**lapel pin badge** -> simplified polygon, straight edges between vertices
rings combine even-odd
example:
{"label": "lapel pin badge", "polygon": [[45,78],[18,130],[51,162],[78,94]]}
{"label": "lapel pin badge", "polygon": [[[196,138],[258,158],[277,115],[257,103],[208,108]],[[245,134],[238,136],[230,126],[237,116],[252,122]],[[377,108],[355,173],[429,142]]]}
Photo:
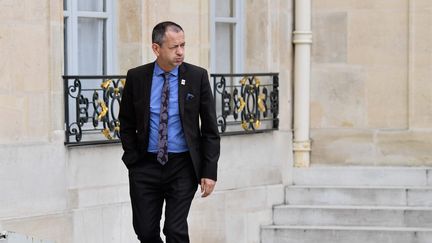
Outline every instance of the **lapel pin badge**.
{"label": "lapel pin badge", "polygon": [[182,79],[181,81],[181,85],[185,85],[186,81],[187,80]]}

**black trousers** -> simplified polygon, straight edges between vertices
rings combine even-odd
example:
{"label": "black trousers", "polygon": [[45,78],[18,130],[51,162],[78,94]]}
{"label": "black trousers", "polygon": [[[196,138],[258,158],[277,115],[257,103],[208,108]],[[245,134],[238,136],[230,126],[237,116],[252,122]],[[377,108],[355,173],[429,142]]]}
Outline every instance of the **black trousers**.
{"label": "black trousers", "polygon": [[163,166],[156,160],[156,154],[148,153],[135,165],[129,168],[129,178],[130,190],[133,218],[133,227],[141,243],[162,243],[160,236],[160,225],[163,203],[165,200],[165,219],[163,233],[165,234],[167,243],[189,243],[187,218],[193,197],[197,189],[198,185],[189,152],[175,154],[169,154],[168,162]]}

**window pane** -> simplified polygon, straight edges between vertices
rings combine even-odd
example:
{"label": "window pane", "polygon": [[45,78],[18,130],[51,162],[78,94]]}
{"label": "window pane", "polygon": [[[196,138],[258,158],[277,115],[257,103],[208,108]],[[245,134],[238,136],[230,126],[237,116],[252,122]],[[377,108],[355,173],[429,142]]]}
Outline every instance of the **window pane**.
{"label": "window pane", "polygon": [[233,0],[215,0],[216,7],[215,12],[216,17],[234,17],[233,14]]}
{"label": "window pane", "polygon": [[233,24],[225,23],[216,23],[216,31],[215,35],[216,39],[216,50],[215,52],[217,56],[216,58],[216,73],[233,73],[233,59],[234,55],[233,50]]}
{"label": "window pane", "polygon": [[79,18],[78,21],[78,73],[81,75],[100,75],[104,74],[104,31],[104,19],[88,18]]}
{"label": "window pane", "polygon": [[78,11],[96,11],[101,12],[105,11],[105,0],[78,0]]}
{"label": "window pane", "polygon": [[64,74],[68,74],[68,41],[69,35],[68,37],[67,33],[69,27],[67,23],[68,23],[67,18],[64,18]]}
{"label": "window pane", "polygon": [[67,10],[67,0],[63,0],[63,10]]}

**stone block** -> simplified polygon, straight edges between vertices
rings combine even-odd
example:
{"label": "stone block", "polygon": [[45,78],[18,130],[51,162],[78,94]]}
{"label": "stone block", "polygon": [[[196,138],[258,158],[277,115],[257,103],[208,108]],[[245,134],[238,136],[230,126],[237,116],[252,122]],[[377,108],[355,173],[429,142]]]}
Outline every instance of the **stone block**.
{"label": "stone block", "polygon": [[1,232],[0,235],[0,239],[6,243],[54,243],[54,241],[48,240],[41,240],[34,237],[24,235],[13,232]]}
{"label": "stone block", "polygon": [[291,84],[292,80],[292,69],[279,70],[279,81],[280,79],[279,88],[279,94],[285,94],[279,96],[279,106],[285,108],[279,110],[279,131],[287,132],[292,130],[293,124],[292,126],[293,102],[292,90],[293,88]]}
{"label": "stone block", "polygon": [[8,57],[9,67],[6,71],[8,80],[1,80],[1,82],[11,82],[13,91],[18,92],[47,92],[49,88],[49,79],[46,78],[49,76],[49,44],[48,46],[49,34],[46,27],[49,25],[24,24],[20,23],[14,24],[0,24],[0,32],[2,48],[6,57]]}
{"label": "stone block", "polygon": [[271,53],[269,50],[270,45],[269,32],[270,34],[268,19],[270,14],[265,10],[269,9],[266,1],[250,1],[245,4],[245,17],[246,21],[245,30],[245,38],[246,42],[245,53],[245,63],[244,67],[246,72],[264,72],[268,70],[269,66],[267,61],[269,57],[267,56]]}
{"label": "stone block", "polygon": [[[218,189],[222,190],[263,185],[277,184],[281,183],[281,177],[280,166],[281,162],[280,158],[275,156],[276,148],[272,146],[266,146],[266,144],[271,144],[274,140],[276,136],[271,133],[262,133],[260,134],[238,136],[224,136],[221,140],[221,154],[219,164]],[[289,148],[290,141],[285,141],[286,147],[284,148]]]}
{"label": "stone block", "polygon": [[114,185],[110,186],[94,187],[79,189],[73,189],[69,190],[69,206],[73,209],[92,207],[96,207],[105,205],[130,202],[129,189],[129,184],[124,184],[122,185]]}
{"label": "stone block", "polygon": [[319,1],[312,1],[314,9],[324,10],[328,10],[341,9],[354,11],[355,10],[366,10],[370,9],[389,10],[401,10],[406,9],[407,6],[406,1],[402,0],[389,1],[383,0],[366,0],[362,1],[352,0],[321,0]]}
{"label": "stone block", "polygon": [[14,143],[21,140],[23,135],[25,132],[25,125],[26,123],[24,119],[28,110],[27,105],[27,97],[14,95],[0,95],[0,108],[2,111],[4,117],[7,117],[9,122],[2,122],[2,126],[0,126],[0,142],[3,144]]}
{"label": "stone block", "polygon": [[11,0],[7,0],[0,3],[0,21],[18,21],[39,22],[46,21],[49,15],[49,0],[39,1],[40,2],[28,1],[24,1],[18,2]]}
{"label": "stone block", "polygon": [[198,46],[188,46],[186,50],[185,59],[185,61],[190,63],[199,64],[200,58],[201,48]]}
{"label": "stone block", "polygon": [[291,205],[356,205],[363,206],[367,205],[372,206],[403,206],[407,205],[407,198],[405,189],[391,188],[358,187],[309,187],[295,186],[286,188],[285,199],[286,204]]}
{"label": "stone block", "polygon": [[353,164],[362,164],[373,163],[375,162],[376,152],[374,137],[374,132],[366,130],[342,129],[311,129],[312,146],[311,157],[312,164],[338,164],[342,165]]}
{"label": "stone block", "polygon": [[405,164],[414,166],[427,165],[427,166],[432,165],[432,156],[430,152],[432,149],[432,132],[408,131],[379,131],[376,135],[378,151],[382,157],[381,164],[386,165],[401,165]]}
{"label": "stone block", "polygon": [[310,186],[337,186],[341,185],[348,186],[410,186],[426,186],[428,182],[427,169],[419,167],[381,167],[377,166],[373,167],[363,167],[359,166],[345,167],[321,167],[312,167],[305,169],[299,169],[295,168],[293,172],[293,185]]}
{"label": "stone block", "polygon": [[106,145],[87,147],[77,147],[69,148],[67,155],[68,157],[68,172],[67,170],[69,185],[69,189],[76,189],[121,184],[127,184],[128,182],[127,169],[121,160],[122,150],[121,146],[117,143],[112,145]]}
{"label": "stone block", "polygon": [[73,210],[72,214],[73,224],[74,226],[72,235],[73,237],[73,242],[104,243],[129,242],[139,242],[133,230],[132,223],[131,207],[129,203],[124,203],[122,204],[115,204],[102,207],[98,207],[85,209]]}
{"label": "stone block", "polygon": [[414,8],[412,16],[413,20],[412,29],[412,33],[410,36],[410,40],[413,44],[411,45],[410,54],[412,64],[410,67],[411,71],[410,88],[410,128],[428,128],[432,121],[432,109],[430,108],[432,87],[430,80],[431,73],[430,66],[432,63],[431,53],[432,49],[430,44],[432,40],[432,30],[428,27],[432,24],[431,9],[431,3],[426,1],[417,1],[414,5],[413,3]]}
{"label": "stone block", "polygon": [[426,10],[432,10],[432,5],[430,1],[426,0],[416,0],[415,4],[412,5],[416,8],[413,10],[417,11]]}
{"label": "stone block", "polygon": [[249,243],[246,238],[248,234],[247,223],[247,215],[243,212],[239,210],[238,212],[230,211],[230,215],[228,220],[226,220],[225,237],[225,242],[227,242]]}
{"label": "stone block", "polygon": [[137,43],[121,43],[123,44],[118,44],[119,47],[118,52],[119,59],[118,63],[119,67],[119,73],[125,75],[129,69],[139,66],[143,64],[142,59],[143,58],[141,54],[142,46],[141,44]]}
{"label": "stone block", "polygon": [[231,190],[218,190],[208,198],[194,198],[191,210],[188,218],[191,237],[191,242],[210,242],[218,243],[220,242],[259,243],[259,229],[260,225],[271,223],[271,217],[272,213],[271,209],[273,204],[279,204],[283,202],[283,185],[272,185],[270,186],[262,186]]}
{"label": "stone block", "polygon": [[428,186],[432,186],[432,169],[428,168],[427,171],[427,184]]}
{"label": "stone block", "polygon": [[[71,238],[72,230],[72,221],[70,215],[66,214],[51,214],[53,215],[48,215],[33,217],[28,217],[18,218],[12,219],[0,220],[0,224],[3,224],[3,228],[6,230],[11,231],[41,239],[45,239],[54,241],[60,243],[75,243]],[[15,241],[10,241],[12,243]],[[45,241],[41,242],[45,243]]]}
{"label": "stone block", "polygon": [[[293,45],[287,45],[287,43],[292,43],[292,34],[294,24],[293,15],[293,0],[288,0],[286,1],[280,1],[280,4],[275,12],[279,17],[279,30],[276,31],[279,33],[273,33],[278,37],[279,41],[278,44],[278,48],[273,48],[279,51],[278,55],[280,59],[279,65],[283,66],[285,70],[287,69],[291,69],[293,61]],[[278,71],[282,73],[282,69]]]}
{"label": "stone block", "polygon": [[227,192],[225,198],[226,196],[226,209],[234,212],[240,210],[243,212],[255,211],[267,206],[267,187],[254,187],[240,190],[236,190],[231,192]]}
{"label": "stone block", "polygon": [[209,73],[211,72],[210,67],[210,47],[203,47],[200,49],[199,58],[199,62],[200,66],[206,69]]}
{"label": "stone block", "polygon": [[312,62],[317,63],[345,63],[347,59],[347,12],[322,12],[316,11],[313,16],[312,29],[313,33],[312,56]]}
{"label": "stone block", "polygon": [[226,218],[227,216],[225,208],[226,198],[223,192],[215,191],[210,197],[206,198],[200,198],[198,194],[193,200],[188,219],[191,242],[209,242],[213,243],[226,242]]}
{"label": "stone block", "polygon": [[50,124],[48,120],[50,115],[50,111],[49,98],[47,93],[36,93],[36,92],[25,96],[23,95],[0,95],[1,107],[7,120],[3,124],[0,129],[1,138],[0,142],[4,144],[9,144],[23,141],[28,142],[47,142],[48,140]]}
{"label": "stone block", "polygon": [[[418,188],[420,189],[408,189],[407,192],[407,205],[412,206],[418,206],[431,207],[432,205],[432,190],[428,188],[426,189]],[[428,179],[429,181],[429,176]]]}
{"label": "stone block", "polygon": [[311,74],[311,126],[314,128],[357,128],[366,126],[367,117],[365,115],[367,109],[366,90],[364,69],[358,66],[338,65],[314,65]]}
{"label": "stone block", "polygon": [[49,18],[51,22],[57,22],[58,24],[62,24],[63,22],[63,6],[64,2],[55,0],[47,0],[47,2],[49,6]]}
{"label": "stone block", "polygon": [[327,226],[362,226],[369,227],[373,226],[392,227],[431,227],[432,211],[427,208],[386,207],[352,206],[312,206],[290,205],[283,205],[274,208],[274,224],[279,225],[292,225]]}
{"label": "stone block", "polygon": [[[49,132],[51,135],[51,141],[60,142],[64,142],[65,140],[64,125],[64,119],[51,119],[51,121],[49,121],[47,126],[48,126],[50,130]],[[51,108],[50,110],[50,114],[54,117],[64,117],[64,96],[63,91],[59,92],[52,92],[50,98],[48,98],[52,101],[56,101],[50,103]],[[57,135],[53,134],[57,132]]]}
{"label": "stone block", "polygon": [[354,227],[340,227],[336,228],[322,227],[277,227],[279,226],[272,227],[268,226],[262,230],[262,243],[314,243],[318,242],[323,243],[344,243],[348,242],[353,243],[359,243],[370,242],[373,238],[373,242],[388,243],[405,243],[409,242],[424,243],[429,243],[432,236],[432,232],[428,229],[419,229],[399,228],[395,229],[389,228],[376,228]]}
{"label": "stone block", "polygon": [[[409,111],[410,118],[409,116],[410,121],[409,126],[413,129],[428,129],[432,121],[432,110],[430,105],[432,102],[432,98],[430,95],[432,92],[432,85],[429,78],[432,74],[431,68],[414,68],[414,72],[412,77],[411,88],[409,93],[410,99]],[[422,63],[428,64],[432,64],[432,59],[431,61]]]}
{"label": "stone block", "polygon": [[42,215],[65,210],[67,206],[66,180],[65,175],[66,165],[64,156],[65,152],[63,144],[43,144],[35,145],[28,144],[19,146],[11,145],[6,145],[0,146],[0,152],[2,156],[0,160],[0,177],[2,192],[0,199],[0,218],[8,218],[35,215]]}
{"label": "stone block", "polygon": [[189,0],[181,1],[171,0],[169,5],[169,9],[170,13],[177,13],[189,15],[191,14],[195,15],[195,14],[200,12],[201,8],[200,7],[201,3],[206,4],[207,1],[208,3],[208,0],[203,1]]}
{"label": "stone block", "polygon": [[284,186],[282,185],[271,185],[266,187],[267,194],[266,199],[267,197],[267,208],[271,208],[272,206],[277,205],[284,203]]}
{"label": "stone block", "polygon": [[[5,58],[1,58],[0,61],[0,84],[1,82],[0,89],[0,95],[7,95],[11,94],[12,90],[12,87],[13,83],[10,78],[11,74],[9,72],[10,67],[9,66],[9,61]],[[6,57],[6,56],[10,53],[3,48],[1,49],[0,50],[0,56]],[[3,36],[1,36],[5,34],[0,31],[0,45],[2,46],[6,45],[3,41],[4,37]]]}
{"label": "stone block", "polygon": [[390,65],[394,67],[407,68],[408,42],[408,33],[407,10],[368,10],[366,11],[357,11],[349,13],[348,30],[348,47],[347,51],[349,64],[362,64],[368,66],[372,66],[376,65],[381,66]]}
{"label": "stone block", "polygon": [[25,122],[25,132],[23,140],[28,141],[47,141],[50,133],[50,117],[52,117],[50,99],[48,89],[47,91],[38,93],[33,93],[27,96],[28,98],[27,100],[28,104],[26,105],[28,108],[27,112],[22,114]]}
{"label": "stone block", "polygon": [[312,148],[312,163],[319,164],[335,164],[376,165],[391,165],[395,166],[412,165],[423,165],[427,166],[431,164],[430,151],[432,146],[429,142],[431,133],[427,131],[421,131],[376,130],[378,131],[367,130],[331,129],[332,130],[320,129],[313,129],[311,135],[313,141]]}
{"label": "stone block", "polygon": [[368,127],[375,128],[407,129],[408,125],[408,101],[409,97],[407,85],[407,69],[404,67],[391,67],[377,66],[372,68],[367,68],[366,94],[367,110],[366,114]]}
{"label": "stone block", "polygon": [[[142,28],[142,1],[136,0],[130,1],[120,0],[118,4],[117,3],[118,8],[117,13],[119,17],[118,20],[118,34],[117,32],[119,42],[123,44],[128,43],[141,43],[143,35]],[[152,38],[149,35],[148,38]]]}
{"label": "stone block", "polygon": [[261,241],[260,234],[260,229],[262,225],[267,225],[271,223],[272,223],[272,210],[269,208],[267,209],[255,212],[251,212],[246,214],[247,220],[247,233],[244,237],[245,239],[244,243],[260,243]]}

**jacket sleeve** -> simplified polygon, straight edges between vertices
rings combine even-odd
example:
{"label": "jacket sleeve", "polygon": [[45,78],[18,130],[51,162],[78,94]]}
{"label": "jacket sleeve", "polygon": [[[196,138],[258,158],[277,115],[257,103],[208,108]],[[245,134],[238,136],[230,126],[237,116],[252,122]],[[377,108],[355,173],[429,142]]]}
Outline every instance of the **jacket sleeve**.
{"label": "jacket sleeve", "polygon": [[136,121],[135,110],[133,102],[133,92],[134,88],[132,75],[130,69],[127,74],[126,82],[123,90],[122,97],[120,105],[119,117],[120,125],[120,136],[122,145],[124,152],[122,159],[127,166],[128,166],[136,162],[138,158],[137,143],[137,130]]}
{"label": "jacket sleeve", "polygon": [[201,139],[200,144],[202,169],[201,178],[208,178],[217,181],[217,165],[220,154],[220,138],[216,120],[215,102],[213,97],[212,92],[209,81],[207,71],[204,71],[202,75],[201,82],[200,107],[201,131]]}

